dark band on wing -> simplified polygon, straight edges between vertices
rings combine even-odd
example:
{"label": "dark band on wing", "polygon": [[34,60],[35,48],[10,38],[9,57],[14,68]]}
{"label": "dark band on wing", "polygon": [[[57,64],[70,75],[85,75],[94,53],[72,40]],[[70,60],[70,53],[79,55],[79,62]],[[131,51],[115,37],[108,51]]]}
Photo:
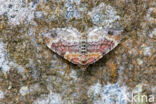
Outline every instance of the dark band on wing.
{"label": "dark band on wing", "polygon": [[51,48],[52,49],[54,49],[59,55],[64,56],[67,51],[70,52],[78,52],[79,50],[79,48],[77,47],[79,47],[78,44],[79,43],[72,43],[74,44],[70,43],[65,42],[67,43],[65,43],[61,41],[56,42],[58,43],[52,43]]}
{"label": "dark band on wing", "polygon": [[[100,52],[104,55],[105,54],[110,50],[111,50],[114,45],[114,42],[110,40],[104,39],[106,40],[104,40],[101,42],[97,42],[93,43],[95,42],[89,43],[87,44],[89,44],[88,47],[88,52]],[[100,44],[97,44],[98,43]]]}

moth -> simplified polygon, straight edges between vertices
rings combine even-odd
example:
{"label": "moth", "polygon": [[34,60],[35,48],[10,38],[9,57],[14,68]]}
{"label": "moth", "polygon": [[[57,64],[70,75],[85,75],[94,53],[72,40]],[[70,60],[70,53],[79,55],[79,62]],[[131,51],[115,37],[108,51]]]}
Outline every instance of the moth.
{"label": "moth", "polygon": [[116,47],[120,42],[121,38],[121,34],[122,30],[108,29],[100,27],[98,28],[90,29],[87,31],[82,33],[80,32],[75,28],[55,28],[51,31],[51,35],[43,37],[48,48],[52,50],[54,52],[63,57],[70,62],[79,66],[83,69],[86,69],[89,65],[94,63],[100,59],[106,54]]}

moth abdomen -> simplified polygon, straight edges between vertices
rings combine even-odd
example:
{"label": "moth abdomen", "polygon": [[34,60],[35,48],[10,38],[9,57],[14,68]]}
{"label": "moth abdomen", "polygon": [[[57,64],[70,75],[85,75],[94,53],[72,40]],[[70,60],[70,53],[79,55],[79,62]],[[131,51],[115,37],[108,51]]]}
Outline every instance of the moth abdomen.
{"label": "moth abdomen", "polygon": [[84,36],[81,37],[80,48],[80,53],[82,54],[86,54],[87,52],[87,38]]}

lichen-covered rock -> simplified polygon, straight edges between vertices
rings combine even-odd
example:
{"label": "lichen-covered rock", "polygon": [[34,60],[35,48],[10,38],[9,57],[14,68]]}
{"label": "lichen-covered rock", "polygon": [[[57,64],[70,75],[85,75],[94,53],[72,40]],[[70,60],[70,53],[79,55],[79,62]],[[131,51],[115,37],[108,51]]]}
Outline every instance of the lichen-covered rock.
{"label": "lichen-covered rock", "polygon": [[[106,1],[98,0],[35,0],[31,1],[27,0],[24,1],[20,0],[0,0],[0,104],[27,104],[79,104],[103,104],[101,103],[127,104],[132,103],[128,100],[124,100],[120,103],[119,98],[124,96],[126,93],[128,98],[132,98],[132,94],[135,90],[135,95],[139,94],[138,98],[143,95],[148,96],[148,98],[155,96],[156,88],[156,62],[155,64],[156,56],[156,34],[155,23],[156,17],[155,0],[104,0]],[[51,35],[51,30],[54,28],[74,27],[83,33],[90,28],[101,27],[110,28],[119,28],[123,29],[121,43],[112,51],[96,63],[89,66],[84,72],[77,66],[65,60],[47,48],[45,43],[43,37],[47,35]],[[147,102],[144,100],[143,104],[149,104],[149,98]],[[107,101],[105,100],[107,96],[112,96]],[[134,103],[138,103],[138,101]]]}

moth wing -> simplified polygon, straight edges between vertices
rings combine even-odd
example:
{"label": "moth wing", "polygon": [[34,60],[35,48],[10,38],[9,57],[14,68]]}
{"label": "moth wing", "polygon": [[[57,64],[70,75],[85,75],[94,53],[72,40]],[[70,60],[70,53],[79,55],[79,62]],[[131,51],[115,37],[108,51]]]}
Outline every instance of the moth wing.
{"label": "moth wing", "polygon": [[88,62],[86,63],[91,64],[97,61],[101,58],[106,54],[116,47],[120,42],[121,38],[121,34],[122,30],[108,29],[101,28],[98,28],[94,29],[89,32],[88,33],[87,42],[88,40]]}
{"label": "moth wing", "polygon": [[63,57],[67,60],[75,64],[79,64],[79,45],[80,33],[74,28],[64,28],[60,29],[53,29],[51,35],[45,37],[44,39],[46,44],[49,49],[50,49],[54,52]]}

